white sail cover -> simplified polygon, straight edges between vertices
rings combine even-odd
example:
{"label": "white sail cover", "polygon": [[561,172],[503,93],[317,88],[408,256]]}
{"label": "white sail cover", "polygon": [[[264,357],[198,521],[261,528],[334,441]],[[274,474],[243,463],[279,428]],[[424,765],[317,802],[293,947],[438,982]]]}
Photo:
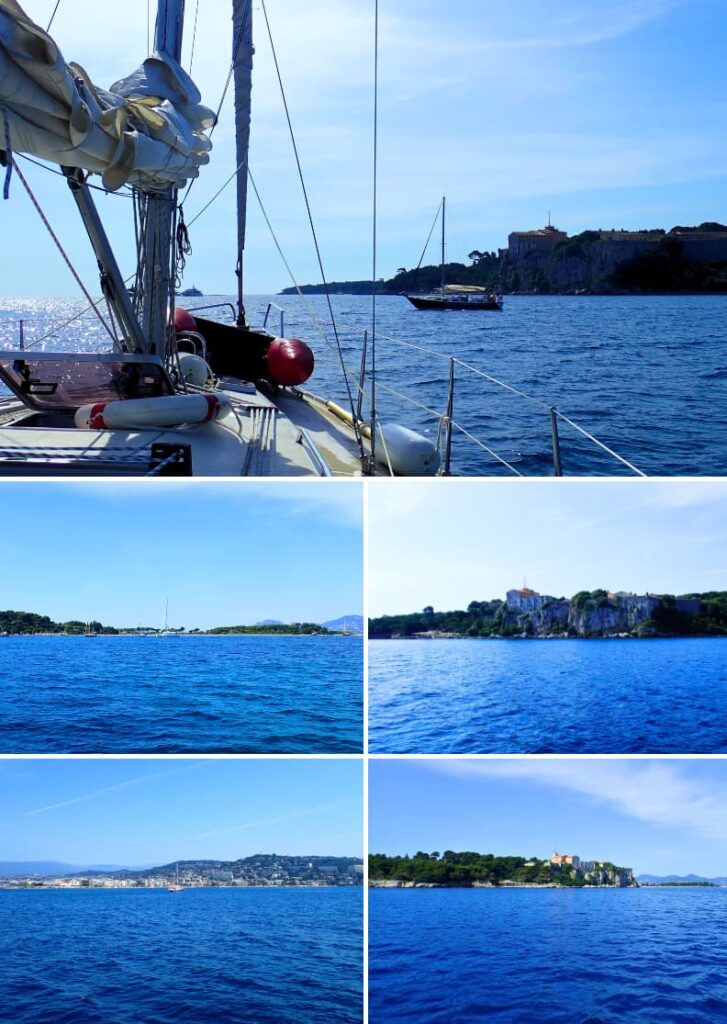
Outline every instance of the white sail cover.
{"label": "white sail cover", "polygon": [[63,165],[100,173],[105,187],[113,191],[126,183],[148,192],[178,187],[198,175],[199,167],[208,162],[211,143],[206,133],[214,123],[214,114],[200,104],[200,92],[178,63],[166,53],[151,55],[136,72],[112,85],[109,92],[95,86],[79,64],[66,64],[56,44],[45,31],[31,21],[15,0],[0,0],[0,149],[6,149],[8,138],[12,149]]}
{"label": "white sail cover", "polygon": [[235,120],[237,164],[238,168],[237,179],[238,255],[242,254],[245,248],[249,144],[250,138],[253,49],[252,34],[252,0],[233,0],[233,62],[235,89]]}

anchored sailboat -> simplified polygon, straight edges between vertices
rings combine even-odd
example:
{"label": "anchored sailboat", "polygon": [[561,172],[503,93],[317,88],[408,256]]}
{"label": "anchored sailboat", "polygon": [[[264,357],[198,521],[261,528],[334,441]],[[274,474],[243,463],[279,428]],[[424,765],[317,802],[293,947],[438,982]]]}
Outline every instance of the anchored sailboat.
{"label": "anchored sailboat", "polygon": [[503,307],[502,296],[487,291],[484,287],[469,285],[446,284],[445,259],[446,237],[445,231],[446,211],[446,197],[442,197],[441,206],[441,240],[440,287],[426,294],[406,294],[406,298],[419,310],[463,310],[500,311]]}
{"label": "anchored sailboat", "polygon": [[[345,376],[350,410],[301,389],[314,369],[313,353],[300,340],[275,338],[248,325],[243,304],[243,263],[252,58],[251,0],[233,0],[233,62],[236,92],[238,216],[238,304],[236,326],[174,312],[177,273],[185,229],[177,192],[208,162],[214,114],[201,104],[199,91],[180,65],[184,0],[159,0],[153,55],[134,73],[105,90],[94,85],[78,65],[67,65],[51,37],[30,19],[15,0],[0,0],[0,162],[6,166],[5,193],[14,175],[42,209],[18,165],[16,153],[29,154],[60,166],[98,261],[104,302],[91,304],[109,337],[109,352],[35,351],[21,336],[16,350],[0,351],[0,379],[12,394],[0,400],[0,473],[43,475],[357,475],[363,473],[430,475],[438,471],[440,454],[428,439],[400,425],[380,425],[374,409],[367,424]],[[99,173],[107,191],[126,186],[133,190],[138,264],[133,288],[128,292],[94,202],[88,177]],[[44,215],[53,241],[63,249]]]}
{"label": "anchored sailboat", "polygon": [[168,610],[169,602],[167,598],[165,605],[165,612],[163,628],[157,635],[163,637],[175,637],[180,636],[178,632],[169,628],[168,619]]}
{"label": "anchored sailboat", "polygon": [[179,892],[184,891],[184,885],[180,884],[179,879],[179,865],[177,862],[176,867],[176,880],[167,887],[167,891],[171,893],[175,893]]}

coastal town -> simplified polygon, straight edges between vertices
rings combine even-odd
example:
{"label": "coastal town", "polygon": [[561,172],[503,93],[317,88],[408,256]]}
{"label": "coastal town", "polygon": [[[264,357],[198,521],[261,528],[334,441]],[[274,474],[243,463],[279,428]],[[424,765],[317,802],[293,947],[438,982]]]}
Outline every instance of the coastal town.
{"label": "coastal town", "polygon": [[182,861],[147,869],[89,870],[43,875],[26,870],[0,878],[0,888],[13,889],[92,889],[167,888],[178,883],[185,888],[233,887],[296,887],[361,886],[363,879],[363,863],[356,858],[344,857],[261,855],[263,854],[232,861],[208,861],[204,860]]}

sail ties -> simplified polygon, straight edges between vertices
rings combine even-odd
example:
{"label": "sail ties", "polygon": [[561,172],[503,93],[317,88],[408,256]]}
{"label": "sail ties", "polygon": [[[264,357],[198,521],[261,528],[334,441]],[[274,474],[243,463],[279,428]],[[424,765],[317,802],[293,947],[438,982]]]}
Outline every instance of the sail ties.
{"label": "sail ties", "polygon": [[4,108],[0,107],[0,114],[3,120],[4,148],[0,152],[0,164],[6,167],[3,189],[3,199],[8,201],[9,197],[10,184],[14,163],[10,133],[9,121],[8,116]]}

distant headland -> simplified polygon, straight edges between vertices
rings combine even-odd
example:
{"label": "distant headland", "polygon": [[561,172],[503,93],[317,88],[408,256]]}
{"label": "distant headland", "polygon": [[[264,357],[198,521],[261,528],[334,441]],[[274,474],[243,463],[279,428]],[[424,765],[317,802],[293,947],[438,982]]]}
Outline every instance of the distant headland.
{"label": "distant headland", "polygon": [[369,886],[379,888],[465,888],[523,887],[528,888],[639,887],[632,869],[617,866],[609,861],[586,861],[573,854],[554,853],[550,859],[527,858],[519,856],[497,856],[472,852],[446,851],[442,854],[418,852],[412,857],[389,856],[377,854],[369,856]]}
{"label": "distant headland", "polygon": [[601,589],[579,592],[570,599],[541,594],[525,586],[507,592],[505,600],[472,601],[465,610],[437,612],[430,605],[418,613],[371,618],[368,635],[371,639],[504,638],[558,638],[727,636],[727,591],[688,594],[681,596],[613,592]]}
{"label": "distant headland", "polygon": [[[538,229],[512,232],[508,237],[508,247],[494,252],[470,251],[469,265],[457,262],[445,264],[445,275],[448,282],[476,286],[509,294],[702,294],[727,292],[727,226],[717,222],[705,222],[693,227],[679,225],[667,230],[661,228],[632,231],[609,229],[586,230],[572,236],[550,224]],[[390,280],[380,279],[377,284],[378,293],[384,295],[428,291],[440,285],[440,266],[427,265],[410,271],[402,266]],[[333,294],[371,294],[371,280],[361,281],[329,282],[328,289]],[[326,292],[323,284],[301,286],[301,291],[307,295]],[[280,294],[294,294],[296,289],[288,286]]]}

